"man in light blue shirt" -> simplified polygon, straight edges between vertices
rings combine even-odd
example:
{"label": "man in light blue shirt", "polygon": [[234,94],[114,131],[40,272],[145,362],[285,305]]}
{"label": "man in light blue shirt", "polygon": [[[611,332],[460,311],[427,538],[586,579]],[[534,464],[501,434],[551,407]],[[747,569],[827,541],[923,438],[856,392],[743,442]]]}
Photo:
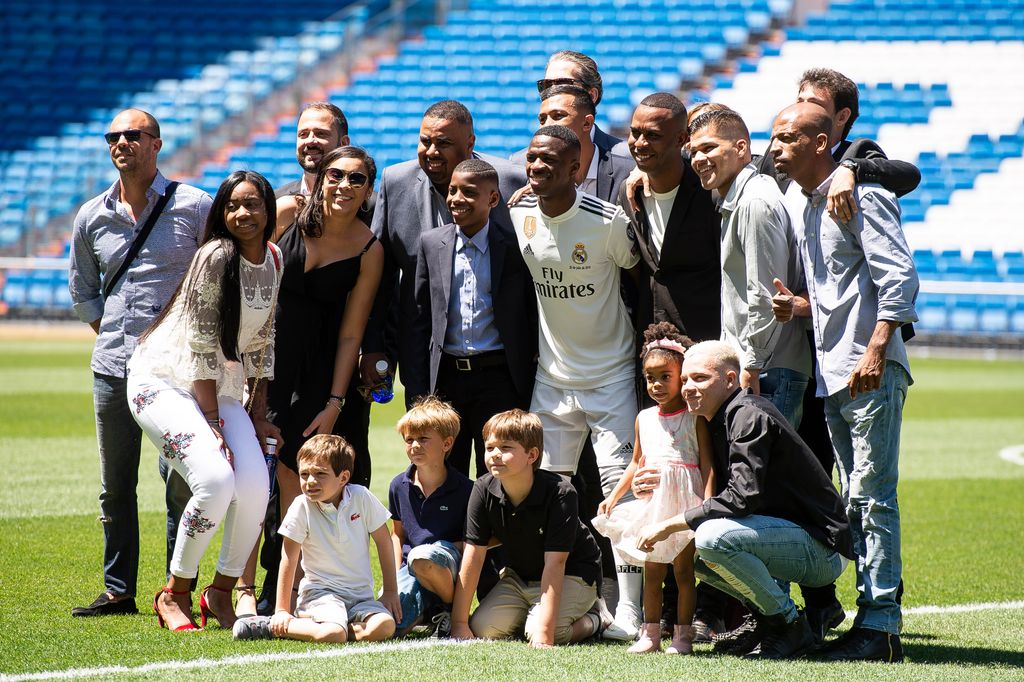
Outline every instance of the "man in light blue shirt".
{"label": "man in light blue shirt", "polygon": [[784,109],[775,120],[771,149],[776,168],[795,180],[785,198],[792,216],[805,271],[806,293],[795,298],[780,280],[774,302],[779,320],[786,321],[794,315],[811,316],[818,363],[818,393],[825,398],[825,408],[857,554],[858,612],[852,629],[825,647],[820,655],[827,660],[903,660],[900,638],[901,612],[897,596],[901,579],[900,520],[897,498],[899,440],[903,406],[911,379],[906,350],[897,327],[917,320],[914,304],[920,283],[900,225],[900,208],[894,196],[876,184],[858,184],[855,199],[860,210],[846,222],[837,222],[827,212],[827,194],[836,169],[828,144],[832,122],[826,110],[813,103],[800,103]]}
{"label": "man in light blue shirt", "polygon": [[[153,115],[130,108],[118,114],[105,135],[112,161],[120,176],[108,190],[82,205],[74,222],[69,280],[69,289],[77,316],[97,333],[91,364],[94,375],[94,402],[101,467],[100,519],[104,530],[104,576],[106,588],[90,606],[74,608],[71,615],[82,617],[136,613],[135,598],[139,556],[139,528],[136,492],[142,433],[132,416],[126,389],[127,363],[140,337],[163,309],[181,282],[201,239],[213,199],[200,189],[181,183],[156,221],[142,248],[106,298],[103,293],[105,283],[119,270],[132,244],[161,197],[168,191],[168,180],[157,170],[157,156],[161,147],[160,128]],[[168,526],[168,563],[171,555],[180,515],[191,494],[183,479],[168,469],[161,459],[161,473],[167,482]]]}
{"label": "man in light blue shirt", "polygon": [[457,165],[449,183],[446,206],[454,222],[422,232],[414,289],[416,312],[412,325],[408,370],[403,373],[408,400],[433,392],[448,400],[460,415],[461,427],[449,456],[450,465],[468,476],[471,452],[475,449],[476,475],[485,474],[482,426],[494,414],[513,408],[528,409],[532,393],[537,349],[536,301],[531,280],[511,226],[499,208],[498,172],[483,159],[468,159]]}

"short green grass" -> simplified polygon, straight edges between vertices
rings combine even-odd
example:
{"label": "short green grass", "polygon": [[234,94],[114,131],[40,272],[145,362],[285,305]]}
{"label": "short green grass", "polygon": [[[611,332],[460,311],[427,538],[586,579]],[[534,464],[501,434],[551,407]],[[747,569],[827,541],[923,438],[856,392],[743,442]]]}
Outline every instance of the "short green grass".
{"label": "short green grass", "polygon": [[[148,601],[161,584],[164,566],[162,495],[154,449],[144,449],[139,498],[142,520],[139,616],[72,620],[69,608],[90,602],[101,589],[101,529],[97,520],[98,467],[92,413],[88,346],[79,342],[3,343],[0,350],[0,539],[0,676],[121,665],[120,674],[147,678],[292,679],[355,677],[370,679],[610,679],[677,677],[688,679],[919,679],[932,680],[1024,679],[1024,610],[1006,609],[977,612],[906,615],[903,639],[909,663],[903,666],[814,664],[805,662],[753,663],[714,656],[703,646],[689,660],[629,656],[622,645],[596,644],[535,652],[521,643],[477,643],[403,650],[400,644],[318,647],[292,642],[234,643],[226,630],[177,635],[158,629]],[[1024,443],[1024,363],[971,361],[917,360],[904,423],[900,491],[903,519],[906,607],[1023,600],[1021,530],[1024,526],[1024,469],[996,456],[1003,447]],[[374,465],[373,492],[385,499],[388,481],[404,467],[404,455],[393,425],[401,411],[399,401],[374,409],[371,438]],[[849,608],[855,603],[851,570],[840,584],[840,597]],[[205,559],[201,575],[211,575],[214,550]]]}

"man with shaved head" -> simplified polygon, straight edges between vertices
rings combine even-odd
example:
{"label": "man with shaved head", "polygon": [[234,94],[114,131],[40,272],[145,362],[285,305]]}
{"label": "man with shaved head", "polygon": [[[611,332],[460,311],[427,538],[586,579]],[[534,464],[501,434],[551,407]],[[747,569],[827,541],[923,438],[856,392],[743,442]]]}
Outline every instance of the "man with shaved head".
{"label": "man with shaved head", "polygon": [[[74,221],[69,287],[76,314],[97,333],[91,364],[94,375],[94,402],[101,477],[100,510],[104,533],[104,591],[88,606],[71,610],[77,617],[137,613],[135,598],[139,556],[139,526],[136,493],[142,433],[131,412],[143,409],[144,405],[129,406],[126,389],[127,363],[139,339],[168,302],[185,273],[201,239],[212,200],[205,192],[185,184],[171,183],[157,170],[157,157],[162,145],[159,124],[150,113],[131,108],[116,115],[104,137],[119,178],[102,194],[83,204]],[[172,553],[180,514],[191,494],[186,482],[161,462],[161,473],[167,482],[168,526],[168,562]],[[140,236],[151,217],[155,218],[147,235]],[[139,248],[128,258],[136,242]]]}
{"label": "man with shaved head", "polygon": [[902,620],[899,596],[901,576],[900,517],[897,499],[899,444],[903,405],[911,379],[906,349],[898,327],[917,320],[915,302],[919,286],[916,270],[901,228],[897,198],[877,184],[863,183],[856,187],[855,201],[860,210],[844,223],[836,220],[827,212],[826,201],[837,167],[831,153],[832,116],[817,103],[803,102],[784,109],[775,120],[770,151],[777,169],[794,180],[786,198],[794,224],[805,273],[806,291],[795,297],[784,282],[775,282],[778,292],[774,299],[777,319],[785,322],[796,316],[811,316],[817,359],[817,393],[825,399],[825,412],[857,554],[858,611],[853,627],[821,652],[825,660],[903,660],[899,634]]}
{"label": "man with shaved head", "polygon": [[649,524],[640,531],[638,548],[648,551],[658,541],[679,530],[693,530],[697,556],[695,575],[747,604],[756,619],[756,628],[728,653],[761,659],[791,658],[807,651],[815,642],[805,617],[777,581],[822,585],[834,582],[854,555],[848,521],[840,498],[821,464],[774,405],[740,386],[741,361],[731,344],[723,341],[705,341],[688,348],[682,365],[683,396],[691,413],[709,420],[717,492],[701,505],[662,522]]}

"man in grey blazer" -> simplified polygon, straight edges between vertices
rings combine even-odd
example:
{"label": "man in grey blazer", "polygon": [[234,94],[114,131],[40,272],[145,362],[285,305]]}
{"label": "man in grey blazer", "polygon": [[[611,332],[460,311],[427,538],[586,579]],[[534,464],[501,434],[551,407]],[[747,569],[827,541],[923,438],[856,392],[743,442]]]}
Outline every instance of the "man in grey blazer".
{"label": "man in grey blazer", "polygon": [[475,445],[476,477],[485,473],[482,426],[494,414],[514,408],[529,409],[533,388],[538,340],[536,302],[532,279],[520,252],[511,224],[497,208],[501,205],[497,171],[483,159],[472,159],[459,163],[451,179],[447,203],[455,222],[423,233],[416,270],[415,293],[417,309],[412,346],[430,351],[414,355],[414,362],[422,363],[414,372],[403,366],[403,376],[415,378],[405,386],[409,400],[432,392],[451,402],[463,421],[448,460],[451,466],[469,475],[470,451]]}
{"label": "man in grey blazer", "polygon": [[516,189],[526,184],[525,169],[504,160],[474,152],[475,139],[471,114],[462,103],[446,99],[430,106],[425,113],[421,125],[417,159],[400,163],[383,170],[371,228],[385,248],[384,271],[372,314],[363,339],[363,356],[359,367],[365,384],[375,383],[375,363],[386,358],[394,372],[396,364],[401,370],[401,379],[405,385],[422,386],[429,380],[415,375],[424,365],[415,358],[427,351],[410,343],[415,310],[414,281],[422,234],[452,222],[452,218],[445,201],[452,173],[459,163],[470,158],[482,158],[492,165],[498,173],[501,202],[494,212],[508,220],[508,211],[504,203]]}

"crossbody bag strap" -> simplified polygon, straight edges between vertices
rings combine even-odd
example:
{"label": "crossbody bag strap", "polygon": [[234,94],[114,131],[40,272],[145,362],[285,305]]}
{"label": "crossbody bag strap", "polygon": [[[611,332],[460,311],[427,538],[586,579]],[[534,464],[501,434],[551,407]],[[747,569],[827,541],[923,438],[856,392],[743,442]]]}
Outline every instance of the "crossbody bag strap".
{"label": "crossbody bag strap", "polygon": [[163,196],[158,200],[146,222],[132,243],[130,248],[120,266],[113,276],[107,278],[104,283],[103,292],[104,299],[108,298],[116,285],[126,272],[138,254],[152,230],[156,222],[179,185],[175,180],[167,184]]}

